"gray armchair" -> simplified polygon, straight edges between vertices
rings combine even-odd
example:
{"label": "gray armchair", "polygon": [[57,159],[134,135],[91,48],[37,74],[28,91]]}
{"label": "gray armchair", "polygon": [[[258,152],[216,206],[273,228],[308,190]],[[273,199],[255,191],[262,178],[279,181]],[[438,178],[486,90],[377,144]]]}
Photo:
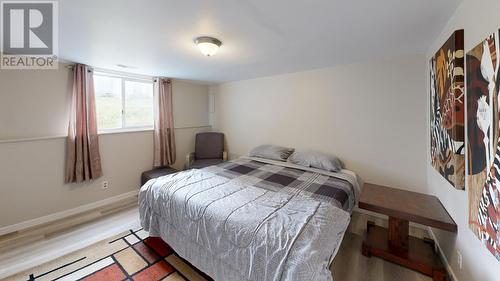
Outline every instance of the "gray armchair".
{"label": "gray armchair", "polygon": [[195,152],[189,153],[186,157],[186,169],[196,168],[198,169],[209,166],[218,164],[224,161],[227,161],[227,153],[224,149],[224,136],[222,133],[210,132],[205,133],[199,133],[196,135],[195,148]]}

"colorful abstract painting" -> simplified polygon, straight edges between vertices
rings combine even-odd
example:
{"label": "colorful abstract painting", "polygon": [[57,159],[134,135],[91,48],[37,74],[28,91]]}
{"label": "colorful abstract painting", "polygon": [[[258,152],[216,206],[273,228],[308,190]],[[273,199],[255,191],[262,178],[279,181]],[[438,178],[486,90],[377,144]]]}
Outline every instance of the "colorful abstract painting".
{"label": "colorful abstract painting", "polygon": [[468,165],[469,225],[472,230],[491,253],[500,261],[500,196],[498,187],[500,186],[500,175],[499,108],[499,88],[500,84],[499,65],[499,32],[496,32],[467,53],[467,105]]}
{"label": "colorful abstract painting", "polygon": [[464,33],[462,29],[454,32],[444,45],[440,48],[430,62],[431,100],[430,98],[431,160],[433,166],[451,185],[457,189],[465,189],[465,155],[464,140],[465,128],[464,124],[465,114],[464,101],[465,97],[464,80]]}

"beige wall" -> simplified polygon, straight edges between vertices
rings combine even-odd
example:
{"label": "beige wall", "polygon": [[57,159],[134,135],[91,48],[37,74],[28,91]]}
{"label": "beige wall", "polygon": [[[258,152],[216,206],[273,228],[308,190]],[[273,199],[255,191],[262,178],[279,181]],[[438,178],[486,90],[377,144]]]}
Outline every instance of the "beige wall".
{"label": "beige wall", "polygon": [[[427,177],[429,192],[438,196],[458,225],[458,234],[454,235],[443,231],[433,230],[449,262],[452,269],[458,280],[472,280],[491,281],[500,279],[500,263],[494,258],[474,235],[468,227],[468,207],[467,180],[466,184],[466,191],[455,190],[431,165],[429,146],[426,150],[427,159],[426,163],[427,171]],[[426,57],[430,59],[437,49],[447,40],[455,29],[464,29],[465,39],[465,51],[468,51],[483,40],[489,35],[500,28],[500,18],[498,12],[500,8],[500,0],[464,0],[439,36],[431,46]],[[463,268],[458,267],[457,249],[461,252],[463,259]],[[427,108],[429,108],[429,88],[424,95],[427,100]],[[423,75],[429,78],[428,69]],[[430,138],[429,133],[427,133],[428,141]],[[427,117],[427,125],[430,122]]]}
{"label": "beige wall", "polygon": [[[92,183],[67,185],[63,185],[64,153],[65,145],[64,138],[67,128],[67,105],[69,100],[70,72],[67,68],[62,67],[56,71],[12,71],[0,70],[0,227],[6,226],[84,205],[138,189],[141,172],[151,168],[153,159],[153,135],[152,131],[100,135],[100,147],[104,176]],[[184,164],[185,154],[193,150],[195,132],[208,131],[208,86],[186,81],[174,80],[173,85],[174,117],[177,151],[178,157],[174,167],[182,168]],[[106,190],[101,189],[102,180],[109,180],[110,188]],[[39,137],[53,137],[44,140],[30,139]],[[12,140],[28,138],[25,142]]]}
{"label": "beige wall", "polygon": [[242,81],[226,83],[210,87],[211,94],[215,94],[215,112],[211,117],[214,129],[225,133],[229,152],[233,154],[246,154],[252,147],[266,143],[317,150],[337,155],[346,163],[347,167],[355,171],[366,181],[419,191],[425,190],[426,132],[425,117],[427,113],[425,100],[422,96],[425,91],[425,79],[422,75],[425,69],[425,56],[407,56],[394,60],[348,65]]}
{"label": "beige wall", "polygon": [[173,112],[175,127],[180,128],[204,126],[209,126],[208,113],[208,86],[204,84],[199,84],[199,83],[180,80],[174,80],[172,89],[173,93]]}
{"label": "beige wall", "polygon": [[[384,62],[357,64],[221,84],[210,87],[210,91],[215,97],[215,113],[209,115],[215,129],[225,133],[229,152],[235,155],[245,154],[254,146],[264,143],[272,143],[301,148],[310,148],[338,155],[345,160],[347,166],[361,175],[364,180],[437,195],[459,227],[458,234],[432,229],[457,280],[497,280],[500,275],[500,264],[481,244],[468,227],[468,209],[467,192],[456,190],[448,184],[430,164],[428,62],[433,53],[443,44],[455,29],[465,28],[465,49],[469,50],[500,27],[500,21],[494,12],[500,10],[500,2],[491,0],[474,1],[466,0],[461,5],[441,35],[436,40],[426,56],[409,57]],[[459,267],[457,259],[457,249],[462,253],[463,267]]]}
{"label": "beige wall", "polygon": [[68,105],[70,101],[70,96],[68,93],[71,87],[70,71],[66,67],[62,67],[58,70],[48,70],[44,71],[36,70],[0,70],[0,140],[50,136],[61,136],[66,135],[67,127]]}
{"label": "beige wall", "polygon": [[[194,151],[195,134],[198,132],[211,131],[208,116],[208,86],[200,83],[180,80],[174,80],[172,88],[173,94],[173,115],[174,119],[177,159],[173,166],[178,169],[184,168],[186,154],[190,152]],[[152,144],[149,149],[153,149]]]}

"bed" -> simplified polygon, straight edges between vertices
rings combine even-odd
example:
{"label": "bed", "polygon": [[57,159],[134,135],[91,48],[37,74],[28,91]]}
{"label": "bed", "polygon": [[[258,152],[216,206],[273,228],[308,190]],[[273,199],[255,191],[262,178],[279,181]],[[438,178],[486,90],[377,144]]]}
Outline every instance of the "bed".
{"label": "bed", "polygon": [[143,227],[152,236],[160,236],[182,257],[214,279],[223,281],[266,280],[332,280],[329,267],[337,252],[350,220],[351,213],[360,192],[357,176],[352,171],[331,172],[295,165],[290,163],[252,157],[242,157],[235,160],[202,169],[187,170],[148,181],[141,189],[139,195],[140,220]]}

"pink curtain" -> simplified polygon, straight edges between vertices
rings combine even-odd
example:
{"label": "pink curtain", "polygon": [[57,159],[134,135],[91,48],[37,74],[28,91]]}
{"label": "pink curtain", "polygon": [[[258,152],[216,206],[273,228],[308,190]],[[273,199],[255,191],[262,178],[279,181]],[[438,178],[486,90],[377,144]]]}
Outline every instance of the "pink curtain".
{"label": "pink curtain", "polygon": [[65,183],[77,183],[98,178],[102,175],[101,161],[100,156],[97,129],[93,77],[91,69],[87,65],[77,64],[74,67],[72,95],[68,133],[66,145],[66,160]]}
{"label": "pink curtain", "polygon": [[155,93],[155,111],[154,134],[154,167],[163,167],[172,165],[176,159],[176,154],[174,130],[172,106],[172,81],[169,79],[157,78],[154,85]]}

